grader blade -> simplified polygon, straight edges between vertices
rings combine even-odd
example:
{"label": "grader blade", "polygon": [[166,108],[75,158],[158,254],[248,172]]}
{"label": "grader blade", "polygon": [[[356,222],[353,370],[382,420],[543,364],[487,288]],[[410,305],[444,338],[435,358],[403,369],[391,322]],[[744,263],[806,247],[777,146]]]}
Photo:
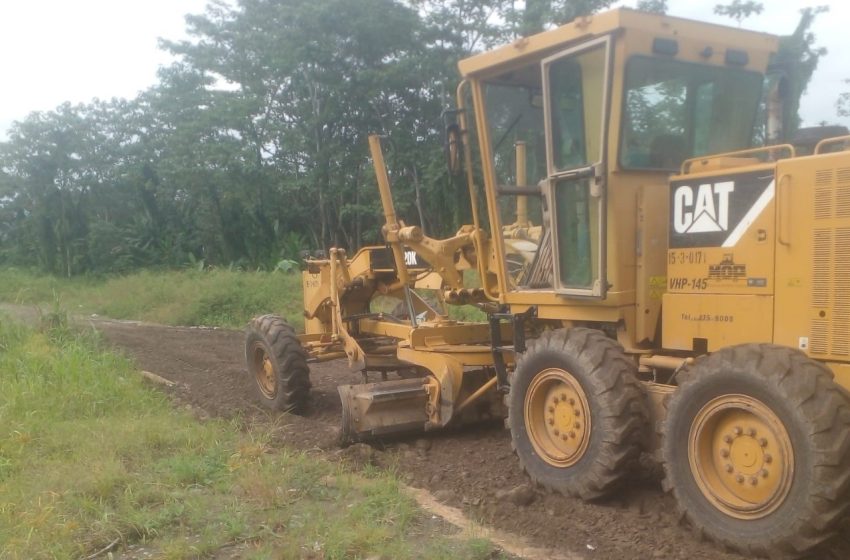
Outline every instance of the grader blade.
{"label": "grader blade", "polygon": [[417,432],[423,431],[427,420],[426,407],[428,397],[423,379],[416,378],[355,385],[344,385],[338,387],[342,405],[342,423],[341,440],[345,443],[367,440],[382,435]]}

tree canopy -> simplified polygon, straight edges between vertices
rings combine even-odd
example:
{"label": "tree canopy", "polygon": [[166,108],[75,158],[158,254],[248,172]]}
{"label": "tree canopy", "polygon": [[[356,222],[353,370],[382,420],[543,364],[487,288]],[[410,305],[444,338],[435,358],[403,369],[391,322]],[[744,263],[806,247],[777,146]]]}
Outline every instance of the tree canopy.
{"label": "tree canopy", "polygon": [[[203,14],[187,16],[188,41],[163,41],[161,47],[176,55],[177,62],[160,70],[157,83],[133,99],[96,100],[82,105],[64,104],[51,111],[33,113],[10,128],[8,141],[0,143],[0,263],[37,267],[52,274],[109,273],[150,266],[179,266],[200,261],[221,266],[272,267],[282,258],[294,258],[300,248],[355,247],[379,241],[380,205],[368,159],[366,135],[376,132],[386,135],[385,149],[400,215],[409,223],[419,223],[432,235],[447,235],[467,217],[468,197],[446,172],[442,152],[442,111],[451,105],[457,82],[456,61],[463,56],[610,6],[611,0],[360,0],[241,0],[231,3],[212,1]],[[796,31],[798,50],[811,45],[807,24]],[[643,0],[643,9],[664,12],[666,0]]]}

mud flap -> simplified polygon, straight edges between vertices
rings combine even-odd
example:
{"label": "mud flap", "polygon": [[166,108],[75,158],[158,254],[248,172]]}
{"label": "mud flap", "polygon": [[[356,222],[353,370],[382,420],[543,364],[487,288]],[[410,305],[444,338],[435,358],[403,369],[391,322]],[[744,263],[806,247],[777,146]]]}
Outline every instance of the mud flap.
{"label": "mud flap", "polygon": [[341,438],[342,444],[367,440],[383,435],[403,433],[423,432],[428,418],[426,411],[428,396],[423,378],[415,378],[356,385],[345,385],[337,387],[342,405],[342,417]]}

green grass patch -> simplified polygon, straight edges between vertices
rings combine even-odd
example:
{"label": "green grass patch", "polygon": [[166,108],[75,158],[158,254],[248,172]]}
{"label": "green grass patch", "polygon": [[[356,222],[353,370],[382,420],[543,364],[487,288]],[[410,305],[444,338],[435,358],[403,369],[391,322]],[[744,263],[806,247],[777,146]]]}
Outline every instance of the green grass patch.
{"label": "green grass patch", "polygon": [[118,319],[134,319],[172,325],[194,325],[242,327],[256,314],[271,312],[281,314],[299,329],[303,327],[301,277],[299,273],[264,272],[249,272],[222,270],[143,271],[124,276],[104,278],[76,278],[68,279],[35,275],[16,269],[1,269],[0,274],[0,300],[13,303],[36,304],[49,308],[56,304],[78,313],[95,313]]}
{"label": "green grass patch", "polygon": [[[256,314],[279,313],[298,330],[303,329],[303,299],[300,273],[234,271],[214,269],[203,270],[191,269],[171,271],[143,271],[123,276],[100,278],[79,277],[70,279],[36,275],[19,269],[0,269],[0,302],[40,305],[44,317],[52,322],[62,317],[57,310],[66,309],[73,313],[97,314],[112,318],[139,320],[168,325],[194,326],[198,325],[243,328]],[[475,322],[486,321],[486,315],[475,306],[449,306],[449,317],[455,320]],[[468,272],[469,286],[477,286],[477,273]],[[399,300],[391,300],[382,311],[392,312]]]}
{"label": "green grass patch", "polygon": [[366,558],[374,555],[395,558],[492,558],[493,546],[476,540],[461,541],[434,533],[391,473],[376,471],[355,475],[333,464],[299,452],[271,448],[275,427],[246,430],[236,422],[213,420],[200,423],[185,411],[175,409],[164,395],[145,386],[128,361],[101,349],[92,334],[78,335],[60,327],[41,334],[0,320],[0,544],[0,559],[83,558],[118,540],[117,547],[141,546],[155,557],[176,559],[212,557],[218,550],[237,551],[244,558]]}

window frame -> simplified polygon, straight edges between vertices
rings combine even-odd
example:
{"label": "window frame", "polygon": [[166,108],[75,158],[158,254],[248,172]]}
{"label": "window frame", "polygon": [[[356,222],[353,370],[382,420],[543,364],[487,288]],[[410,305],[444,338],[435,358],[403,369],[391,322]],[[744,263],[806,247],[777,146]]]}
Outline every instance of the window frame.
{"label": "window frame", "polygon": [[[543,89],[545,137],[548,175],[544,192],[549,210],[554,269],[553,274],[555,292],[562,295],[592,299],[605,299],[608,290],[607,271],[607,200],[606,189],[609,140],[607,132],[610,127],[613,81],[612,76],[613,70],[614,42],[612,34],[605,34],[593,40],[572,47],[545,58],[540,62]],[[555,160],[552,121],[552,100],[550,96],[550,66],[558,60],[590,51],[601,46],[604,51],[605,68],[603,76],[599,145],[599,160],[585,166],[559,170],[555,166]],[[588,199],[598,198],[598,251],[596,267],[597,273],[587,288],[566,287],[561,276],[559,237],[555,190],[557,182],[587,181]]]}

